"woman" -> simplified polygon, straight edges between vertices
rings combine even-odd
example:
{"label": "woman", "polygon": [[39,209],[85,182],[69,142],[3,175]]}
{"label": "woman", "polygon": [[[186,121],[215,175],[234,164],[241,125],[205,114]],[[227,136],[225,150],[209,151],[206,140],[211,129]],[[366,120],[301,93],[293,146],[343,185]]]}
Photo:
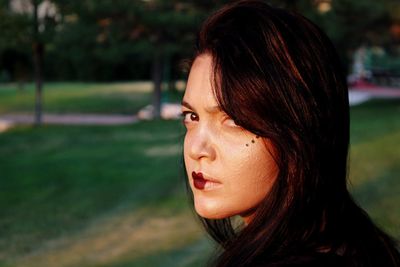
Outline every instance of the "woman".
{"label": "woman", "polygon": [[[184,144],[184,158],[190,187],[193,194],[195,209],[202,219],[207,230],[223,249],[215,262],[217,266],[400,266],[400,256],[391,239],[374,225],[362,209],[355,204],[346,188],[347,165],[349,138],[349,111],[347,86],[337,55],[331,43],[321,30],[302,16],[271,7],[261,1],[239,1],[223,8],[206,20],[199,34],[197,50],[192,64],[182,105],[184,123],[187,129]],[[241,217],[245,223],[237,228],[231,219]]]}

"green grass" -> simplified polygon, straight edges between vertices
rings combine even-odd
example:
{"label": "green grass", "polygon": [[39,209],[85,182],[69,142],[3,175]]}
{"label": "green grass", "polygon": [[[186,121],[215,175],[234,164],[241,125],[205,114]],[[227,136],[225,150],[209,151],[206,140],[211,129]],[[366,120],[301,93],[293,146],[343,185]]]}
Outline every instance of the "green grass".
{"label": "green grass", "polygon": [[[45,83],[43,91],[43,111],[51,113],[108,113],[131,114],[135,113],[141,108],[151,102],[151,93],[152,85],[148,82],[133,82],[129,83],[109,83],[105,84],[87,83]],[[0,114],[20,112],[33,112],[35,96],[34,84],[30,83],[25,85],[23,90],[18,90],[16,84],[0,84]]]}
{"label": "green grass", "polygon": [[[0,135],[0,266],[75,266],[79,267],[172,266],[203,266],[212,247],[192,215],[184,190],[181,161],[181,144],[184,131],[179,121],[142,122],[128,126],[97,127],[91,126],[47,126],[39,128],[25,127],[14,128]],[[371,102],[351,108],[352,125],[351,130],[351,190],[358,201],[383,228],[399,239],[400,211],[397,206],[400,201],[400,151],[400,100]]]}
{"label": "green grass", "polygon": [[156,122],[142,122],[131,126],[119,127],[66,127],[48,126],[40,128],[19,127],[0,135],[0,168],[1,172],[0,217],[0,250],[13,257],[36,250],[39,244],[81,230],[96,217],[115,212],[142,210],[146,207],[153,212],[152,208],[157,207],[158,211],[179,212],[187,205],[182,178],[180,154],[182,150],[180,144],[183,131],[178,121],[158,121]]}
{"label": "green grass", "polygon": [[375,221],[398,239],[400,239],[400,211],[399,207],[400,199],[400,116],[400,100],[375,100],[352,108],[351,113],[351,149],[350,160],[351,164],[350,171],[351,189],[355,197],[358,201],[368,212]]}

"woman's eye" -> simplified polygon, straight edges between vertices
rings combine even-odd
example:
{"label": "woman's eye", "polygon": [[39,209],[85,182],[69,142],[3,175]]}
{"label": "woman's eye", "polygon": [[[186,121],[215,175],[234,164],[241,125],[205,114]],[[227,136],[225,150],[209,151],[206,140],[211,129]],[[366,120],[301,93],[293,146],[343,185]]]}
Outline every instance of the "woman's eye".
{"label": "woman's eye", "polygon": [[198,115],[196,113],[189,111],[184,111],[183,113],[182,111],[183,122],[185,123],[189,123],[194,121],[198,121],[199,119]]}

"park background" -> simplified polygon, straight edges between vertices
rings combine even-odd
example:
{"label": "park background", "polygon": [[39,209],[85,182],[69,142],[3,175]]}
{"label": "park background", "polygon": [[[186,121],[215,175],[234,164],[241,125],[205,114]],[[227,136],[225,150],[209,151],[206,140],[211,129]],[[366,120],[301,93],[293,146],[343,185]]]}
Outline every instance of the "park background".
{"label": "park background", "polygon": [[[196,221],[185,191],[182,163],[182,141],[184,130],[179,119],[172,119],[161,111],[170,103],[179,103],[187,74],[182,69],[182,60],[190,58],[195,42],[195,34],[204,18],[227,1],[107,0],[0,0],[0,266],[98,266],[104,267],[143,266],[203,266],[215,247]],[[350,189],[354,197],[378,224],[396,238],[400,238],[400,98],[400,58],[400,4],[394,0],[277,0],[268,2],[304,14],[326,31],[339,51],[355,101],[351,109]],[[101,123],[89,120],[58,123],[48,117],[64,118],[73,115],[79,118],[99,115],[125,119],[115,123]]]}

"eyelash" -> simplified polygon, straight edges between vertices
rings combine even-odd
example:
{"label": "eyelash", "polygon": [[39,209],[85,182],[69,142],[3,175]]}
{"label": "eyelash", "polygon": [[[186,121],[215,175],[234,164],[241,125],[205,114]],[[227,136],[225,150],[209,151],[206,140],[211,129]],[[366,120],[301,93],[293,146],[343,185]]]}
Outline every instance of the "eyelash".
{"label": "eyelash", "polygon": [[[197,114],[191,111],[184,111],[181,113],[182,121],[184,124],[189,123],[195,121],[199,121],[199,118]],[[233,124],[229,125],[229,127],[236,127],[240,128],[240,126],[238,126],[234,120],[229,117],[230,116],[225,115],[223,119],[224,122],[228,120],[232,121]],[[187,122],[186,118],[189,113],[190,115],[190,117],[188,121]],[[195,118],[191,117],[194,116],[195,116]]]}
{"label": "eyelash", "polygon": [[[186,118],[187,115],[190,114],[190,119],[192,119],[194,120],[189,120],[192,121],[198,121],[199,119],[197,114],[193,112],[189,111],[183,111],[181,115],[182,117],[183,123],[187,123]],[[193,119],[192,116],[192,115],[196,116],[196,119]]]}

